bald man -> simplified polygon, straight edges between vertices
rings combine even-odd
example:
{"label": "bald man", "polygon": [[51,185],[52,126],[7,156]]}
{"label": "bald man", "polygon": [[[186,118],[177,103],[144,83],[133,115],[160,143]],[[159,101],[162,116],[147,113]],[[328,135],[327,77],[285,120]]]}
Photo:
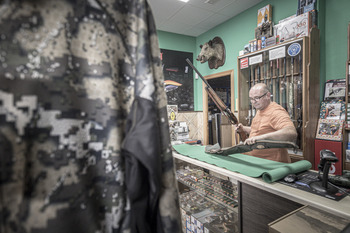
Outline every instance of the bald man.
{"label": "bald man", "polygon": [[[236,132],[244,132],[250,137],[243,143],[250,145],[256,142],[256,140],[265,140],[288,141],[295,143],[297,137],[297,133],[293,123],[290,118],[286,110],[281,106],[275,102],[271,102],[271,94],[265,83],[258,83],[251,88],[249,92],[249,97],[250,101],[257,112],[252,122],[251,126],[243,126],[241,123],[236,126]],[[275,161],[289,163],[291,162],[286,148],[272,148],[274,149],[255,150],[245,153],[254,156]]]}

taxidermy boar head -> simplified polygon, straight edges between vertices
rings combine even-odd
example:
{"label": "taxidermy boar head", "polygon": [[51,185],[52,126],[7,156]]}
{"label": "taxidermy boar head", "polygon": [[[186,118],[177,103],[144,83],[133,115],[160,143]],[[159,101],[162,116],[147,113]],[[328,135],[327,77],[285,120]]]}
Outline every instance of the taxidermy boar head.
{"label": "taxidermy boar head", "polygon": [[202,62],[200,63],[204,63],[208,61],[209,68],[211,69],[215,68],[216,69],[221,66],[224,65],[225,61],[225,47],[223,42],[221,38],[220,37],[216,37],[214,38],[203,45],[200,45],[201,51],[196,60]]}

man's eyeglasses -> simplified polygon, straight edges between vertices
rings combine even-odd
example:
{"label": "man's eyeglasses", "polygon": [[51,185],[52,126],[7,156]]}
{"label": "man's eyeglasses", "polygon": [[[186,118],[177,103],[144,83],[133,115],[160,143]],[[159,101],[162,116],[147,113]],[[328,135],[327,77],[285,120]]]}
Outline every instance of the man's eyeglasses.
{"label": "man's eyeglasses", "polygon": [[269,92],[264,93],[263,95],[252,98],[249,98],[249,99],[252,103],[253,101],[256,102],[258,101],[268,93]]}

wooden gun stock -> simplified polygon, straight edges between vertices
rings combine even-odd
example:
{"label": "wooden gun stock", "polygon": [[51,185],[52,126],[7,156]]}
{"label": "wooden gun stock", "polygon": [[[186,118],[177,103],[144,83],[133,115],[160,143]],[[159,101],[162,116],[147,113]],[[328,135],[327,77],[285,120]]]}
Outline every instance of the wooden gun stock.
{"label": "wooden gun stock", "polygon": [[[225,115],[228,119],[232,125],[236,125],[239,123],[237,118],[236,118],[232,112],[218,96],[216,93],[204,78],[199,72],[193,65],[189,59],[186,59],[187,62],[198,75],[206,85],[206,87],[205,88],[209,96],[213,101],[218,108],[220,109],[221,113]],[[239,135],[241,140],[244,141],[247,139],[247,135],[243,132],[238,132]]]}

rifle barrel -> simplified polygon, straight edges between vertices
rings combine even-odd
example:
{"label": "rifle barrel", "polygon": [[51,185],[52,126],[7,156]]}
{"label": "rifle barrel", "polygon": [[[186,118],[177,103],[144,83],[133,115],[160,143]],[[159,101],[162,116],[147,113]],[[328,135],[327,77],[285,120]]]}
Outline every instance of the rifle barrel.
{"label": "rifle barrel", "polygon": [[[193,65],[189,59],[186,59],[187,62],[193,69],[201,78],[206,85],[206,90],[209,96],[213,101],[218,108],[219,108],[223,115],[225,115],[233,125],[237,125],[239,123],[237,118],[236,118],[232,112],[226,105],[217,95],[213,89],[199,72]],[[245,141],[247,137],[247,136],[244,132],[240,132],[238,133],[242,141]]]}
{"label": "rifle barrel", "polygon": [[207,81],[205,79],[196,68],[188,58],[186,58],[187,63],[191,66],[194,71],[195,69],[195,71],[205,84],[210,88],[211,88],[211,87]]}
{"label": "rifle barrel", "polygon": [[280,90],[279,75],[279,59],[276,59],[276,88],[275,86],[276,91],[276,95],[275,102],[279,104],[280,104]]}

